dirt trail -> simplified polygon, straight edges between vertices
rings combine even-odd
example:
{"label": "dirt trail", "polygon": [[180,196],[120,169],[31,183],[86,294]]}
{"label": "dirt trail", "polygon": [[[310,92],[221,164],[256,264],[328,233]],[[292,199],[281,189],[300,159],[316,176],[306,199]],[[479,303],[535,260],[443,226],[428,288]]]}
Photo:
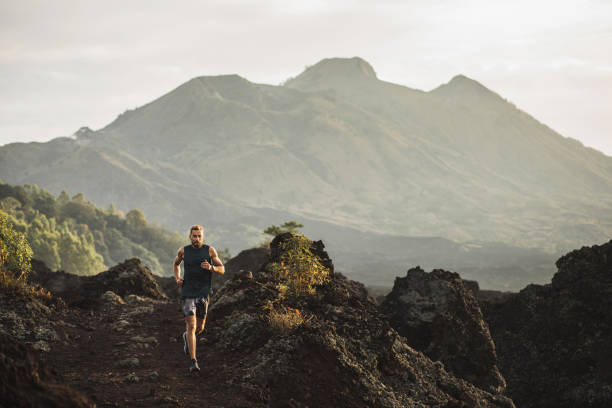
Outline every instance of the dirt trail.
{"label": "dirt trail", "polygon": [[221,376],[223,364],[232,362],[233,357],[207,343],[205,334],[199,339],[197,350],[198,359],[202,372],[196,375],[188,374],[189,359],[183,354],[181,334],[184,330],[184,321],[175,301],[155,301],[141,298],[128,304],[108,303],[103,311],[71,310],[63,317],[65,324],[58,324],[57,331],[62,341],[54,343],[52,351],[45,356],[49,364],[63,376],[67,384],[86,394],[100,407],[149,407],[153,406],[220,407],[258,406],[246,400],[231,387],[232,379]]}

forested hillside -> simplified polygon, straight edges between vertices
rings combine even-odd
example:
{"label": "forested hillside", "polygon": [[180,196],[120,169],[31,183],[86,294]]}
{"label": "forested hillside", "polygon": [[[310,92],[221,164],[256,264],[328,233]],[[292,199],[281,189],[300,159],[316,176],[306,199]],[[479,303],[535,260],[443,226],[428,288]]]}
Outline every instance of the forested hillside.
{"label": "forested hillside", "polygon": [[139,257],[155,274],[166,275],[171,274],[170,263],[177,249],[187,243],[187,238],[147,221],[143,212],[139,209],[134,209],[125,214],[115,209],[113,205],[104,210],[87,201],[81,192],[71,197],[64,190],[57,198],[45,190],[32,185],[14,186],[0,183],[0,212],[4,212],[16,230],[24,233],[34,252],[34,257],[42,260],[53,270],[61,269],[72,273],[86,275],[96,274],[128,258]]}

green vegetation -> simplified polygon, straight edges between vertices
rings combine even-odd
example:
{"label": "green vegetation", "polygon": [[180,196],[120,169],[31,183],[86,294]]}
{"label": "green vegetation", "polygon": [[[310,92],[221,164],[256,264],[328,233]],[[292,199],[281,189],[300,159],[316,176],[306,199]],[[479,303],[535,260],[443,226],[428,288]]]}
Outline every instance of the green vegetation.
{"label": "green vegetation", "polygon": [[316,293],[316,286],[329,282],[329,271],[321,262],[318,256],[311,252],[311,241],[306,237],[300,234],[295,234],[280,244],[281,255],[279,261],[268,264],[266,268],[280,281],[276,286],[278,293],[277,298],[272,301],[268,301],[264,308],[268,310],[267,322],[273,330],[284,333],[296,326],[307,322],[312,318],[303,315],[299,309],[284,305],[285,301],[295,304],[299,300]]}
{"label": "green vegetation", "polygon": [[296,233],[298,228],[302,228],[305,226],[294,221],[288,221],[280,226],[272,225],[264,230],[264,234],[275,236],[287,232]]}
{"label": "green vegetation", "polygon": [[0,210],[0,272],[5,273],[9,273],[20,279],[25,279],[31,268],[32,249],[25,238],[24,235],[14,230],[13,226],[10,222],[7,214]]}
{"label": "green vegetation", "polygon": [[31,269],[31,262],[32,251],[24,235],[15,230],[6,213],[0,210],[0,290],[4,293],[22,293],[26,287],[25,283],[28,273]]}
{"label": "green vegetation", "polygon": [[323,265],[318,257],[312,253],[310,248],[311,244],[310,240],[306,237],[300,234],[295,234],[280,244],[281,255],[279,262],[270,263],[267,269],[285,282],[278,286],[280,299],[287,297],[295,299],[315,293],[315,286],[325,284],[329,279],[329,270]]}
{"label": "green vegetation", "polygon": [[48,305],[52,305],[58,307],[64,307],[65,303],[61,299],[53,297],[50,292],[41,287],[34,287],[27,283],[27,276],[31,269],[31,258],[33,252],[28,242],[23,234],[15,230],[7,215],[4,211],[0,210],[0,291],[3,295],[23,297],[32,297],[37,298]]}
{"label": "green vegetation", "polygon": [[[303,228],[303,224],[298,223],[292,220],[293,221],[288,221],[281,225],[280,226],[272,225],[266,228],[263,232],[265,234],[270,235],[273,237],[288,232],[294,234],[298,234],[297,228]],[[262,248],[270,248],[271,239],[267,238],[261,242],[256,246]]]}
{"label": "green vegetation", "polygon": [[64,191],[56,198],[48,192],[35,186],[13,186],[0,183],[0,210],[8,222],[29,241],[34,257],[42,260],[53,270],[61,269],[75,274],[88,275],[98,273],[128,258],[138,257],[156,274],[170,274],[169,268],[161,267],[174,257],[176,249],[185,244],[185,239],[178,234],[164,229],[154,224],[148,223],[142,211],[138,209],[131,210],[125,216],[112,205],[105,211],[86,201],[82,192],[71,197]]}

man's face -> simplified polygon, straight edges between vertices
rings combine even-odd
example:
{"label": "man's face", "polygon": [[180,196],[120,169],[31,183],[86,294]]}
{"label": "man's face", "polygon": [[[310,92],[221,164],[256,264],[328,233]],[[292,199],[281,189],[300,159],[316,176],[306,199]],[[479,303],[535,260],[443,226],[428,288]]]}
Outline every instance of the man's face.
{"label": "man's face", "polygon": [[200,248],[202,246],[203,242],[203,235],[202,231],[197,230],[193,230],[190,234],[190,239],[192,243],[192,246],[196,248]]}

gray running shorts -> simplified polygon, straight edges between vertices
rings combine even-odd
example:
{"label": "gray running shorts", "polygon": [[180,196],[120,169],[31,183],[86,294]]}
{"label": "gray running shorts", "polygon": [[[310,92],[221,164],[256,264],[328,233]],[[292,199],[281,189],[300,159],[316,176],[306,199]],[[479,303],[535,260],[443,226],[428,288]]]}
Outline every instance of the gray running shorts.
{"label": "gray running shorts", "polygon": [[195,314],[197,318],[203,319],[207,314],[208,307],[209,301],[209,296],[204,298],[181,298],[181,304],[182,310],[185,317],[190,316]]}

